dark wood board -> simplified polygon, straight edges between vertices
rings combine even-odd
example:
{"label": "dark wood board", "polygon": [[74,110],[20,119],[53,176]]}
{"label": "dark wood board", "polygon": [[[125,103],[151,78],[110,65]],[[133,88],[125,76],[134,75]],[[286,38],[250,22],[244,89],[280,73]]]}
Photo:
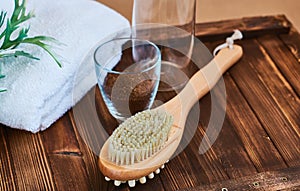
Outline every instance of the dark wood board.
{"label": "dark wood board", "polygon": [[[161,173],[144,185],[138,183],[135,188],[130,188],[125,184],[115,188],[112,182],[106,182],[97,165],[97,154],[107,135],[111,134],[118,124],[116,120],[110,115],[104,105],[97,88],[93,89],[81,100],[80,104],[85,106],[84,109],[73,108],[69,111],[48,129],[36,134],[13,129],[0,124],[0,189],[5,191],[18,190],[118,190],[126,191],[133,190],[159,190],[163,191],[176,190],[262,190],[300,190],[300,153],[299,148],[300,142],[300,53],[300,36],[285,16],[281,15],[274,16],[253,17],[224,21],[196,24],[196,35],[211,50],[231,35],[234,29],[240,29],[244,35],[244,39],[236,42],[243,47],[244,53],[243,58],[225,74],[223,78],[226,86],[226,100],[221,96],[222,92],[217,88],[199,101],[195,108],[200,107],[200,115],[190,112],[186,126],[186,134],[195,133],[191,141],[183,151],[169,162]],[[220,105],[213,105],[213,109],[217,109],[218,113],[226,112],[224,123],[216,141],[213,145],[205,136],[212,107],[211,101],[213,96],[219,100]],[[89,127],[93,134],[91,138],[96,139],[96,153],[87,144],[81,130],[85,127]],[[84,115],[92,115],[92,118],[99,117],[107,132],[99,132],[94,121],[84,121]],[[167,100],[174,96],[174,91],[158,95],[159,100]],[[202,142],[212,147],[203,154],[199,154],[199,147]],[[226,102],[226,108],[218,108],[221,104]],[[196,123],[192,122],[195,117],[201,119]],[[96,111],[92,113],[87,112],[96,107]],[[79,113],[82,119],[76,115],[75,110]],[[192,74],[196,71],[192,69],[188,72]],[[188,128],[196,125],[195,129]]]}

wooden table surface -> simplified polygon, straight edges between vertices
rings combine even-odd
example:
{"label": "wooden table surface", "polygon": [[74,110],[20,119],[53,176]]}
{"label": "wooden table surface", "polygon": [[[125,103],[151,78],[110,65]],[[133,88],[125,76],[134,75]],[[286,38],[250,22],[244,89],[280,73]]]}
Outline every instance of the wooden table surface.
{"label": "wooden table surface", "polygon": [[[98,190],[220,190],[300,190],[300,99],[300,35],[284,16],[270,16],[268,17],[256,17],[202,24],[196,25],[196,34],[206,45],[211,50],[218,44],[222,43],[227,36],[231,35],[233,29],[240,29],[244,34],[245,38],[237,43],[243,47],[244,53],[243,58],[224,75],[227,97],[226,117],[221,131],[216,141],[205,154],[199,154],[198,149],[207,126],[207,122],[209,118],[210,98],[209,94],[200,100],[201,115],[194,137],[185,150],[169,162],[164,170],[153,179],[142,185],[138,183],[135,188],[129,188],[126,184],[115,188],[112,182],[106,182],[97,165],[97,157],[85,143],[78,130],[83,124],[76,122],[72,109],[48,129],[43,132],[34,134],[9,128],[2,125],[0,129],[0,190]],[[109,134],[115,128],[116,122],[108,114],[104,114],[102,119]],[[81,103],[89,103],[88,94]]]}

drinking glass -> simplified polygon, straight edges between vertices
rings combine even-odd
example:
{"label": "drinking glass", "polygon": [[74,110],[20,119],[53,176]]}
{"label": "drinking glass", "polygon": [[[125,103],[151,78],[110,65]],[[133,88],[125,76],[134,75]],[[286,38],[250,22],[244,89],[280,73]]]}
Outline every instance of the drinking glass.
{"label": "drinking glass", "polygon": [[[94,57],[98,86],[104,101],[110,113],[117,119],[123,121],[137,112],[142,111],[151,107],[156,95],[160,78],[161,56],[160,51],[156,45],[151,42],[146,40],[136,39],[130,37],[126,38],[118,38],[112,39],[100,45],[96,50],[94,54]],[[133,48],[136,51],[132,51]]]}
{"label": "drinking glass", "polygon": [[163,46],[159,46],[162,58],[161,69],[161,81],[166,86],[160,86],[159,91],[177,90],[184,87],[189,78],[185,75],[184,70],[189,65],[194,43],[193,38],[194,33],[195,17],[196,0],[134,0],[132,19],[133,36],[140,38],[147,39],[157,44],[163,44]]}

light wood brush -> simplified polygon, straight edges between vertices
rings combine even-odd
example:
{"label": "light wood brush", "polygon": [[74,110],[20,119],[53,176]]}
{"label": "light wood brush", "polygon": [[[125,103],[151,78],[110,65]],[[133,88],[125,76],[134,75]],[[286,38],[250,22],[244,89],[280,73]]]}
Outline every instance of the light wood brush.
{"label": "light wood brush", "polygon": [[153,179],[154,173],[159,173],[160,171],[176,150],[181,140],[184,130],[186,119],[190,110],[195,103],[210,91],[210,90],[218,81],[222,74],[241,58],[242,54],[242,48],[234,44],[232,49],[228,48],[223,49],[216,55],[212,61],[192,76],[184,88],[180,93],[170,100],[157,108],[141,112],[124,121],[113,133],[108,139],[103,146],[100,153],[98,162],[100,169],[104,175],[106,180],[114,180],[114,184],[118,186],[123,182],[128,181],[129,186],[133,187],[138,179],[142,183],[146,183],[146,176]]}

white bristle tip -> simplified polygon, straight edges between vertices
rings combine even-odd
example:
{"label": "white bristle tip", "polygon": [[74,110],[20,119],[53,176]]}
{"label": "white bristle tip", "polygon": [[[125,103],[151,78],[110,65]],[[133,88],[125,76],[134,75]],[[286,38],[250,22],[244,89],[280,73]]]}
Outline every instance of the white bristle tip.
{"label": "white bristle tip", "polygon": [[106,177],[105,178],[106,181],[110,181],[110,178]]}
{"label": "white bristle tip", "polygon": [[115,180],[114,183],[115,186],[120,186],[121,185],[121,181]]}
{"label": "white bristle tip", "polygon": [[170,161],[168,160],[164,163],[168,163]]}
{"label": "white bristle tip", "polygon": [[160,169],[158,169],[154,171],[156,172],[154,173],[159,174],[160,173]]}
{"label": "white bristle tip", "polygon": [[165,167],[164,163],[161,167],[161,169],[164,169]]}
{"label": "white bristle tip", "polygon": [[129,180],[128,183],[129,187],[134,187],[136,183],[136,181],[134,180]]}
{"label": "white bristle tip", "polygon": [[146,182],[146,177],[143,177],[139,179],[139,180],[141,184],[145,184]]}
{"label": "white bristle tip", "polygon": [[148,176],[149,179],[153,179],[154,177],[154,173],[150,173]]}

